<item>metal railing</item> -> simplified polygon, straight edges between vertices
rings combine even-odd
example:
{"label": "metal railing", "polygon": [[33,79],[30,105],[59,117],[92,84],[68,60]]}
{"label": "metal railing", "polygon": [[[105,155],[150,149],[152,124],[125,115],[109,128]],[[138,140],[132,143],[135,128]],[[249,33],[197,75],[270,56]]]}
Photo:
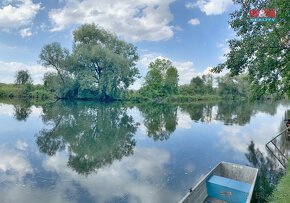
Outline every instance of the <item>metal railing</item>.
{"label": "metal railing", "polygon": [[[272,139],[266,144],[266,148],[269,149],[269,150],[273,155],[279,162],[285,169],[286,167],[286,163],[284,163],[288,161],[288,159],[287,158],[276,145],[273,141],[287,131],[288,131],[289,128],[290,130],[290,126],[286,128],[276,136]],[[281,161],[279,157],[276,156],[276,155],[271,149],[268,145],[270,144],[271,142],[273,145],[277,150],[280,155],[282,155],[282,156],[285,160],[286,161]]]}

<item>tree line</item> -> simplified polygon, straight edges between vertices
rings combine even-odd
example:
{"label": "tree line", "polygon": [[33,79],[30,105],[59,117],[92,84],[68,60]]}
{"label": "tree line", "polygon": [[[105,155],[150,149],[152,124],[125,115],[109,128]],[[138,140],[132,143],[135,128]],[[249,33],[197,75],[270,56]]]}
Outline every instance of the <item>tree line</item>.
{"label": "tree line", "polygon": [[145,80],[140,89],[136,91],[128,89],[140,75],[136,64],[138,60],[137,48],[133,44],[127,43],[119,39],[113,34],[101,28],[94,24],[85,24],[73,32],[73,46],[71,54],[66,48],[62,48],[60,44],[55,42],[44,46],[39,56],[41,64],[46,67],[53,67],[55,71],[44,74],[44,87],[51,93],[60,98],[77,99],[118,100],[151,100],[158,99],[162,100],[173,95],[182,95],[186,97],[191,95],[219,95],[234,98],[238,96],[247,97],[247,78],[244,76],[239,76],[232,78],[228,75],[217,80],[217,88],[213,88],[214,79],[212,75],[205,75],[201,77],[193,77],[189,85],[178,85],[179,79],[178,72],[170,60],[158,58],[149,64],[149,70],[144,78]]}
{"label": "tree line", "polygon": [[[62,47],[60,43],[56,42],[46,45],[42,48],[39,58],[39,63],[46,67],[52,67],[55,71],[44,74],[44,88],[47,93],[59,98],[70,99],[93,99],[105,101],[112,100],[123,100],[140,101],[145,100],[164,101],[191,101],[203,99],[215,100],[219,97],[234,99],[241,98],[260,99],[266,96],[278,98],[290,96],[289,80],[290,76],[289,55],[289,41],[287,37],[289,25],[287,19],[288,13],[286,0],[268,0],[264,2],[254,2],[233,1],[242,6],[231,14],[230,26],[236,31],[237,37],[228,41],[230,52],[225,55],[226,61],[214,67],[213,72],[220,72],[224,69],[229,69],[229,74],[215,79],[211,74],[200,77],[193,77],[189,84],[178,85],[179,79],[178,72],[170,60],[162,59],[157,59],[149,64],[149,70],[140,89],[135,91],[128,89],[140,76],[137,66],[138,56],[137,47],[120,39],[115,35],[93,24],[86,24],[81,26],[73,32],[73,44],[71,52],[67,49]],[[248,13],[250,8],[263,9],[277,8],[277,23],[249,22]],[[19,72],[16,79],[16,83],[29,87],[31,80],[27,72]],[[9,90],[4,91],[0,83],[0,95],[10,95]]]}

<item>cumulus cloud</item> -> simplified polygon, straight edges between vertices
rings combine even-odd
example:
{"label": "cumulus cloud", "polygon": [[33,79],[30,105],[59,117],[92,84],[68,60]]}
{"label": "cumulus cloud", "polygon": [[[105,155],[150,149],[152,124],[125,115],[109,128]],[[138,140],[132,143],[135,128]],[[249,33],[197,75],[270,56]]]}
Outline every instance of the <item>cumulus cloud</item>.
{"label": "cumulus cloud", "polygon": [[33,170],[30,164],[27,160],[25,156],[21,153],[14,150],[10,150],[5,148],[1,146],[0,151],[1,155],[0,164],[0,171],[6,172],[9,171],[13,172],[13,174],[17,174],[17,179],[19,179],[21,178],[28,173],[32,173],[34,171]]}
{"label": "cumulus cloud", "polygon": [[0,61],[0,76],[1,74],[0,82],[5,83],[14,83],[15,79],[15,75],[17,71],[22,70],[28,70],[30,73],[32,77],[34,84],[41,84],[44,73],[48,71],[52,71],[52,69],[50,68],[44,68],[43,66],[39,65],[29,65],[17,62],[8,62]]}
{"label": "cumulus cloud", "polygon": [[33,20],[38,12],[41,8],[41,4],[39,3],[34,4],[31,0],[9,0],[11,1],[6,1],[2,2],[2,6],[0,8],[0,28],[3,30],[8,30],[18,28],[25,26],[31,25]]}
{"label": "cumulus cloud", "polygon": [[207,14],[205,15],[218,15],[223,13],[226,12],[229,7],[233,4],[232,0],[199,0],[196,2],[187,3],[186,6],[188,8],[193,8],[197,7],[203,12]]}
{"label": "cumulus cloud", "polygon": [[25,28],[20,30],[20,34],[22,38],[29,37],[32,35],[31,29],[29,28]]}
{"label": "cumulus cloud", "polygon": [[28,144],[27,143],[20,140],[17,140],[16,145],[15,145],[17,149],[21,150],[25,150],[28,146]]}
{"label": "cumulus cloud", "polygon": [[43,166],[47,171],[56,172],[59,176],[60,180],[56,182],[57,186],[54,188],[59,190],[64,193],[73,187],[72,181],[78,184],[86,190],[91,197],[97,202],[108,202],[113,200],[111,199],[126,199],[126,202],[144,202],[153,203],[174,201],[178,201],[180,197],[168,188],[159,187],[164,184],[167,171],[165,166],[170,162],[170,155],[167,151],[154,148],[135,148],[133,156],[125,157],[120,161],[116,160],[110,167],[105,167],[98,169],[96,173],[91,174],[89,178],[85,178],[81,175],[77,174],[71,169],[66,166],[67,158],[58,153],[54,157],[49,157],[43,162]]}
{"label": "cumulus cloud", "polygon": [[130,41],[139,41],[146,40],[150,41],[169,40],[174,34],[174,26],[170,26],[169,23],[173,20],[173,16],[170,10],[169,5],[175,0],[158,0],[154,1],[150,0],[135,1],[127,0],[120,1],[116,0],[99,0],[97,4],[95,0],[85,0],[81,1],[77,0],[67,0],[63,8],[53,9],[49,12],[49,17],[54,28],[50,31],[58,31],[72,25],[87,23],[95,23],[106,29],[108,29],[124,39]]}
{"label": "cumulus cloud", "polygon": [[200,23],[199,19],[195,18],[193,18],[189,20],[188,23],[192,25],[199,25]]}

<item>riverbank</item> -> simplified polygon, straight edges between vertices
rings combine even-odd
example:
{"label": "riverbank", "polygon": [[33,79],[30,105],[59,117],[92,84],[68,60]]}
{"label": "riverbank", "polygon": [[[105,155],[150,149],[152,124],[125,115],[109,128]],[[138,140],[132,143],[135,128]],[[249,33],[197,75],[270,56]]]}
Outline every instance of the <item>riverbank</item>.
{"label": "riverbank", "polygon": [[49,99],[53,100],[55,97],[47,91],[45,89],[43,85],[37,85],[27,84],[23,85],[13,84],[5,84],[1,83],[0,86],[0,97],[3,98],[24,98],[41,99],[45,100]]}
{"label": "riverbank", "polygon": [[286,172],[286,173],[282,178],[276,189],[272,194],[269,200],[269,202],[274,203],[288,203],[290,199],[290,158],[288,162],[288,166]]}
{"label": "riverbank", "polygon": [[[5,84],[1,83],[0,86],[0,98],[27,98],[36,99],[49,100],[54,101],[57,97],[45,89],[44,85],[34,85],[28,84],[24,85],[10,84]],[[165,97],[153,98],[138,96],[133,96],[130,94],[125,94],[122,99],[112,100],[109,101],[120,101],[136,103],[148,103],[146,102],[155,103],[186,103],[202,101],[217,101],[221,99],[221,97],[217,95],[170,95]],[[78,100],[101,101],[96,98],[93,97],[89,98],[72,98],[68,99],[62,98],[65,100]]]}
{"label": "riverbank", "polygon": [[237,98],[229,96],[221,96],[217,94],[199,94],[187,95],[189,94],[183,95],[184,94],[169,95],[162,97],[158,97],[154,98],[143,96],[139,94],[134,91],[130,90],[122,95],[120,99],[115,99],[101,100],[96,96],[92,95],[89,97],[80,97],[64,98],[60,98],[55,95],[46,89],[44,85],[36,85],[28,84],[24,85],[12,84],[8,84],[0,83],[0,98],[25,98],[36,99],[49,100],[53,103],[56,99],[71,100],[80,100],[102,102],[111,102],[118,101],[134,103],[165,103],[183,104],[195,102],[213,102],[225,100],[228,101],[244,101],[249,99],[245,97],[237,97]]}

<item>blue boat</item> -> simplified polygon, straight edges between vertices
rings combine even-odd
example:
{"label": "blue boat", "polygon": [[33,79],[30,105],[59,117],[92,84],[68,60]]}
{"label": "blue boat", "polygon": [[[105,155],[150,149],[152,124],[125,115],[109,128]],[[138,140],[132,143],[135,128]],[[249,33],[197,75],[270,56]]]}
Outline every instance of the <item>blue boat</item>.
{"label": "blue boat", "polygon": [[239,203],[250,203],[252,196],[258,172],[258,169],[246,166],[224,162],[221,162],[213,169],[194,187],[190,189],[190,190],[180,202],[181,203]]}

